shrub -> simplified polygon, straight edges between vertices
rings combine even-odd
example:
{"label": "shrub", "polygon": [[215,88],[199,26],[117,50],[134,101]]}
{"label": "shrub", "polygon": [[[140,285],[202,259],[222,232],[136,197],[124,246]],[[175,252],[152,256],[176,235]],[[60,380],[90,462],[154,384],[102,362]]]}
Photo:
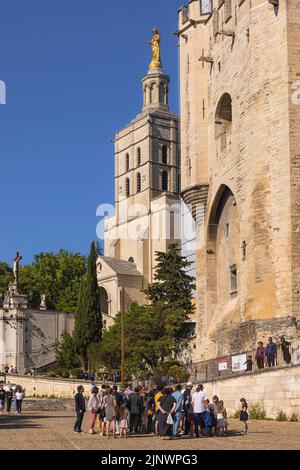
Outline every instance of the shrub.
{"label": "shrub", "polygon": [[66,378],[70,378],[70,372],[68,370],[64,369],[58,369],[53,372],[59,377]]}
{"label": "shrub", "polygon": [[288,421],[288,419],[286,413],[282,412],[284,411],[279,411],[278,416],[277,414],[276,421],[282,422],[287,421]]}
{"label": "shrub", "polygon": [[255,420],[265,420],[266,418],[266,414],[265,410],[259,407],[252,407],[249,412],[249,415],[250,419]]}
{"label": "shrub", "polygon": [[52,373],[49,373],[49,377],[52,378],[56,378],[57,376],[58,375],[54,372],[50,372]]}
{"label": "shrub", "polygon": [[236,411],[233,417],[237,419],[241,418],[240,417],[240,411]]}
{"label": "shrub", "polygon": [[72,369],[70,372],[72,378],[77,379],[83,379],[84,377],[84,373],[82,369],[76,368],[78,369]]}
{"label": "shrub", "polygon": [[289,419],[290,422],[297,422],[299,421],[298,416],[295,412],[293,413],[292,414]]}

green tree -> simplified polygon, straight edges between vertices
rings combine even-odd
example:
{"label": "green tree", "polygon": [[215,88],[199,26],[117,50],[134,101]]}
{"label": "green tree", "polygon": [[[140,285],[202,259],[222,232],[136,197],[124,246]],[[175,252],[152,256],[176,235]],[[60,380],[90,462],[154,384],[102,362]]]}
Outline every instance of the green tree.
{"label": "green tree", "polygon": [[64,311],[68,313],[72,313],[76,311],[78,297],[81,280],[86,272],[86,258],[78,253],[72,253],[65,250],[61,250],[57,253],[41,253],[35,256],[32,264],[20,268],[20,291],[28,296],[29,304],[30,308],[38,308],[40,303],[40,298],[42,294],[46,295],[47,305],[48,309]]}
{"label": "green tree", "polygon": [[195,279],[186,273],[187,268],[191,266],[191,262],[188,261],[186,257],[180,255],[180,250],[177,244],[174,243],[169,245],[166,253],[162,252],[156,252],[156,261],[157,263],[154,277],[155,281],[147,288],[145,292],[148,299],[152,302],[162,302],[170,306],[174,306],[176,308],[183,309],[187,318],[194,310],[194,306],[192,302],[192,293],[195,288]]}
{"label": "green tree", "polygon": [[[134,305],[125,313],[126,361],[127,372],[139,376],[141,373],[154,372],[160,364],[177,356],[181,351],[187,347],[188,334],[184,328],[186,320],[186,314],[183,309],[180,309],[161,303],[156,302],[151,305],[145,306]],[[90,353],[96,360],[98,368],[104,366],[111,370],[120,369],[121,314],[118,314],[114,324],[108,331],[104,333],[102,340],[96,349],[91,350]]]}
{"label": "green tree", "polygon": [[11,267],[6,263],[4,262],[0,262],[0,294],[5,294],[6,291],[10,282],[13,280],[13,271]]}
{"label": "green tree", "polygon": [[76,351],[81,357],[83,367],[87,370],[88,360],[88,346],[92,343],[96,343],[100,341],[102,334],[102,318],[100,304],[100,293],[97,281],[96,264],[96,256],[95,243],[92,241],[88,264],[87,275],[81,282],[79,295],[77,312],[75,318],[74,341]]}
{"label": "green tree", "polygon": [[64,331],[61,336],[60,341],[56,344],[55,349],[55,354],[56,360],[59,366],[68,369],[74,369],[80,367],[81,363],[80,359],[76,353],[75,349],[74,340],[72,336],[68,332]]}

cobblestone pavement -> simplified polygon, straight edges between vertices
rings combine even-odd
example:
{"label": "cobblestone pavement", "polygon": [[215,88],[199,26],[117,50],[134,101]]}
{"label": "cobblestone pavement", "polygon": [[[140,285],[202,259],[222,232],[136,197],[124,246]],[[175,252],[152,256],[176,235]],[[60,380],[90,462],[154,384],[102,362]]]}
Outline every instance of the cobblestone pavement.
{"label": "cobblestone pavement", "polygon": [[241,435],[241,424],[238,420],[230,419],[230,431],[228,437],[222,437],[194,439],[187,438],[170,440],[163,440],[154,436],[139,436],[120,439],[106,438],[99,435],[88,435],[89,415],[85,417],[83,429],[85,433],[75,434],[71,431],[75,420],[71,412],[61,412],[27,412],[19,416],[0,416],[0,449],[15,450],[162,450],[166,451],[171,450],[239,450],[258,449],[269,450],[300,449],[300,423],[284,423],[269,421],[249,421],[249,428],[250,432],[248,436]]}

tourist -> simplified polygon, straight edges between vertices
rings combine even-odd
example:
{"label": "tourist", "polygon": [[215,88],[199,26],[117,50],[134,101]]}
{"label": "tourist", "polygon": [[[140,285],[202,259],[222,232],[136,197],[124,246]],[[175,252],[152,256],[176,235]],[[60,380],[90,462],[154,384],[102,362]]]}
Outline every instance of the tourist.
{"label": "tourist", "polygon": [[104,403],[104,399],[106,392],[106,386],[104,385],[102,385],[100,391],[99,389],[98,397],[99,403],[99,407],[97,415],[97,424],[100,435],[102,435],[104,428],[105,412]]}
{"label": "tourist", "polygon": [[191,382],[188,382],[186,386],[185,390],[183,394],[183,410],[185,415],[185,419],[184,428],[185,435],[193,434],[195,425],[194,424],[195,420],[194,419],[194,413],[192,403],[192,390],[193,386]]}
{"label": "tourist", "polygon": [[91,394],[90,398],[88,402],[88,411],[89,411],[91,415],[90,428],[89,433],[91,434],[95,434],[95,430],[94,429],[97,417],[98,412],[101,407],[101,405],[98,394],[100,390],[96,387],[94,387]]}
{"label": "tourist", "polygon": [[4,371],[7,375],[9,372],[9,367],[7,364],[4,369]]}
{"label": "tourist", "polygon": [[159,414],[159,434],[162,439],[167,438],[171,438],[172,436],[173,426],[174,422],[172,416],[175,412],[176,408],[176,401],[172,395],[172,388],[164,388],[163,395],[159,398],[158,402]]}
{"label": "tourist", "polygon": [[15,395],[17,411],[17,414],[21,414],[22,412],[22,405],[24,397],[24,393],[21,388],[16,389]]}
{"label": "tourist", "polygon": [[152,431],[152,426],[154,414],[153,407],[153,402],[152,395],[153,394],[149,393],[145,395],[144,400],[143,408],[144,408],[143,412],[143,416],[142,431],[146,433],[146,434],[150,434]]}
{"label": "tourist", "polygon": [[[207,420],[206,413],[206,402],[205,404],[206,396],[204,390],[203,384],[197,385],[196,392],[192,396],[192,403],[195,421],[195,434],[198,439],[203,433],[204,427],[207,435],[208,434],[207,423],[206,418]],[[202,431],[199,435],[199,425]]]}
{"label": "tourist", "polygon": [[0,385],[0,413],[3,414],[4,414],[5,407],[6,395],[6,391],[4,389],[3,385]]}
{"label": "tourist", "polygon": [[240,400],[241,406],[240,417],[240,421],[244,423],[244,434],[248,434],[248,426],[247,422],[249,418],[248,411],[248,405],[245,398],[241,398]]}
{"label": "tourist", "polygon": [[84,387],[81,385],[77,387],[78,392],[75,396],[75,403],[77,418],[74,427],[73,432],[80,433],[82,433],[82,424],[84,416],[84,414],[86,410],[85,400],[83,395],[84,391]]}
{"label": "tourist", "polygon": [[289,346],[290,348],[291,343],[285,340],[285,339],[283,335],[280,339],[281,345],[281,349],[283,354],[283,358],[286,363],[289,364],[291,363],[291,356]]}
{"label": "tourist", "polygon": [[225,433],[224,418],[224,410],[221,401],[219,401],[216,403],[215,410],[215,416],[217,423],[217,436],[223,435],[223,437]]}
{"label": "tourist", "polygon": [[125,405],[123,404],[122,404],[119,409],[119,429],[120,437],[121,439],[124,433],[124,437],[127,438],[127,434],[128,424],[127,426],[128,411]]}
{"label": "tourist", "polygon": [[269,337],[268,342],[265,353],[266,354],[267,362],[268,367],[275,367],[275,360],[277,357],[277,347],[275,343],[273,342],[273,338],[271,337]]}
{"label": "tourist", "polygon": [[113,395],[115,398],[117,406],[116,411],[116,432],[118,435],[119,431],[119,409],[120,407],[123,403],[123,395],[118,391],[118,387],[117,385],[113,385]]}
{"label": "tourist", "polygon": [[182,387],[179,383],[176,387],[176,391],[172,394],[176,402],[176,407],[174,419],[173,432],[173,437],[177,437],[179,424],[183,418],[184,415],[183,410],[183,404],[184,398],[182,392]]}
{"label": "tourist", "polygon": [[214,405],[209,401],[211,400],[207,399],[205,400],[206,408],[206,421],[208,433],[208,437],[212,437],[212,425],[215,419],[214,414]]}
{"label": "tourist", "polygon": [[110,436],[110,432],[112,426],[113,437],[116,438],[116,409],[117,407],[116,400],[112,393],[113,391],[109,386],[106,390],[106,394],[104,398],[105,418],[105,430],[107,438],[111,437]]}
{"label": "tourist", "polygon": [[7,413],[10,414],[11,410],[12,400],[13,402],[14,395],[12,387],[10,387],[8,391],[6,393],[6,399]]}
{"label": "tourist", "polygon": [[141,396],[140,395],[140,391],[139,387],[135,387],[134,393],[130,394],[129,399],[130,422],[130,433],[139,433],[142,418],[143,408],[143,401]]}
{"label": "tourist", "polygon": [[220,404],[222,408],[223,412],[224,420],[224,429],[226,433],[228,430],[228,420],[227,411],[224,405],[224,401],[222,400],[220,400]]}
{"label": "tourist", "polygon": [[246,372],[254,370],[253,369],[253,361],[252,356],[248,356],[248,357],[245,363],[243,364],[246,365]]}
{"label": "tourist", "polygon": [[155,434],[158,435],[159,435],[159,418],[160,410],[158,404],[159,399],[163,396],[163,391],[164,387],[163,385],[159,385],[153,395],[155,411]]}
{"label": "tourist", "polygon": [[258,345],[256,353],[256,357],[257,365],[258,369],[262,369],[264,368],[265,358],[265,349],[262,342],[259,342]]}

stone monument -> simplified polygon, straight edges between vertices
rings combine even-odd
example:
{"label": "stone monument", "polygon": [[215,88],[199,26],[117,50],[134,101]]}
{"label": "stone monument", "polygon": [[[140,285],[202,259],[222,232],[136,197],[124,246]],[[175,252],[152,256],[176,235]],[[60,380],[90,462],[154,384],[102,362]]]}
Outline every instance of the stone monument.
{"label": "stone monument", "polygon": [[18,309],[27,309],[27,299],[26,295],[19,293],[19,262],[23,259],[17,251],[16,256],[12,261],[13,267],[14,280],[9,284],[8,289],[5,295],[3,303],[3,307],[5,310]]}

